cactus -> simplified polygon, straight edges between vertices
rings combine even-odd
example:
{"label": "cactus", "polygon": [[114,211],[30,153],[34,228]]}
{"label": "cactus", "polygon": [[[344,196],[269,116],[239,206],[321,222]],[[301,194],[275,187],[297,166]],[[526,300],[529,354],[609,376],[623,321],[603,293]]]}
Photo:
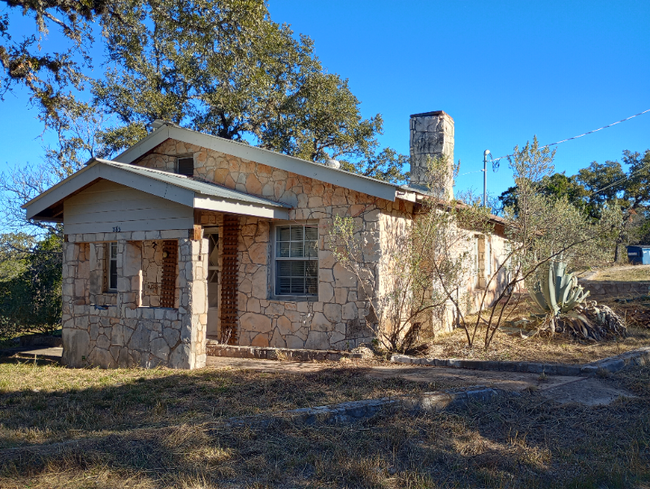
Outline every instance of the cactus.
{"label": "cactus", "polygon": [[572,273],[566,273],[566,264],[562,262],[555,262],[550,265],[547,277],[540,281],[530,290],[530,294],[533,300],[543,313],[550,314],[554,317],[568,312],[572,310],[582,303],[589,296],[589,291],[585,291],[578,283],[577,277]]}

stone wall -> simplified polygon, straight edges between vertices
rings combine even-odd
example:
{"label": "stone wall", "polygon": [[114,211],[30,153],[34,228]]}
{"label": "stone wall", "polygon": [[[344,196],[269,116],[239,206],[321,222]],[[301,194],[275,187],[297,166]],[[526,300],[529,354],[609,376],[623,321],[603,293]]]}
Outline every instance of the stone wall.
{"label": "stone wall", "polygon": [[[399,213],[404,220],[412,209],[412,204],[403,200],[392,202],[267,166],[178,141],[168,140],[157,148],[155,153],[143,158],[140,165],[173,172],[176,155],[193,155],[195,160],[195,176],[231,188],[291,205],[290,221],[301,223],[319,223],[319,293],[317,299],[287,300],[273,297],[271,279],[273,261],[272,256],[272,222],[252,217],[241,217],[239,288],[239,344],[264,347],[326,349],[347,349],[372,340],[376,336],[377,319],[371,316],[367,302],[360,292],[356,278],[336,263],[328,245],[328,233],[335,215],[354,217],[356,226],[363,230],[364,252],[368,261],[378,264],[382,255],[380,247],[380,218],[385,213]],[[222,221],[218,213],[203,211],[199,220],[203,227],[219,227]]]}
{"label": "stone wall", "polygon": [[[452,227],[450,239],[453,247],[453,253],[458,257],[467,253],[464,264],[465,273],[462,281],[463,285],[455,296],[463,314],[477,312],[482,305],[484,309],[492,304],[507,281],[507,269],[498,269],[506,258],[505,238],[498,234],[484,234]],[[402,271],[394,268],[401,266],[397,259],[408,246],[404,241],[412,221],[411,214],[394,210],[384,212],[381,217],[381,262],[380,282],[377,290],[380,295],[390,293],[392,288],[397,281],[395,277],[400,275]],[[445,304],[424,313],[417,320],[423,323],[424,328],[435,334],[451,332],[455,328],[457,311],[453,301],[448,300]],[[476,239],[480,245],[478,257],[474,255]],[[388,328],[387,318],[382,316],[382,321]]]}
{"label": "stone wall", "polygon": [[[335,349],[350,349],[361,343],[371,341],[375,334],[366,324],[366,303],[358,297],[356,280],[346,271],[334,263],[334,258],[327,246],[328,220],[319,220],[319,293],[317,298],[306,298],[302,300],[289,300],[273,297],[273,285],[271,281],[271,269],[273,265],[272,250],[273,223],[253,217],[241,217],[241,234],[239,242],[239,279],[238,296],[239,318],[239,345],[284,348]],[[221,227],[221,215],[213,212],[201,212],[200,222],[206,227]]]}
{"label": "stone wall", "polygon": [[[205,285],[207,276],[207,240],[194,241],[189,239],[187,230],[68,235],[64,247],[63,286],[63,362],[70,366],[128,367],[133,366],[152,367],[160,365],[176,368],[197,368],[205,365],[205,330],[207,319],[207,294]],[[177,294],[177,308],[146,307],[143,303],[143,276],[148,275],[143,269],[143,263],[149,266],[154,259],[153,244],[162,239],[177,239],[179,246]],[[106,242],[117,241],[118,288],[116,292],[105,292],[106,254]]]}
{"label": "stone wall", "polygon": [[[140,268],[141,272],[140,286],[141,292],[141,299],[138,306],[147,307],[159,307],[161,299],[161,288],[163,269],[163,240],[143,241],[141,245],[134,242],[134,246],[140,246],[140,250],[141,264]],[[177,308],[179,299],[178,274],[177,275],[176,282],[175,305]],[[136,282],[134,281],[131,287],[136,288]]]}
{"label": "stone wall", "polygon": [[[465,280],[466,286],[463,290],[459,291],[460,295],[461,309],[464,314],[473,314],[492,305],[509,280],[509,267],[500,267],[506,260],[508,253],[506,245],[507,241],[504,237],[497,234],[486,235],[471,231],[464,231],[466,236],[464,247],[459,247],[459,252],[469,251],[473,260],[474,241],[479,240],[478,247],[479,251],[478,258],[478,271],[472,264],[468,267]],[[451,331],[456,321],[456,312],[453,310],[447,313],[447,320],[453,324],[445,323],[440,331],[445,332]]]}
{"label": "stone wall", "polygon": [[[285,300],[273,297],[271,280],[273,263],[272,255],[272,221],[242,216],[239,257],[239,344],[263,347],[330,349],[347,349],[375,338],[380,320],[372,314],[365,296],[355,277],[336,263],[327,243],[327,236],[335,215],[352,217],[360,233],[365,258],[370,265],[377,267],[377,286],[380,292],[391,279],[389,246],[394,246],[396,238],[405,231],[412,217],[414,204],[403,199],[392,202],[208,149],[174,140],[167,140],[140,161],[141,165],[162,170],[175,171],[175,157],[193,155],[195,162],[194,177],[251,194],[292,205],[290,221],[300,223],[317,222],[319,226],[319,292],[317,300]],[[439,140],[420,145],[422,150],[453,156],[453,120],[443,113],[419,120],[421,132],[442,132]],[[437,331],[453,328],[455,313],[447,308],[431,318],[432,328]],[[222,221],[218,212],[201,211],[198,222],[204,227],[219,227]],[[468,276],[469,309],[476,309],[483,289],[476,289],[472,277]],[[488,289],[488,304],[493,299],[497,284],[493,282]],[[494,243],[499,244],[503,238],[492,236]],[[496,260],[497,253],[491,253],[492,260]]]}
{"label": "stone wall", "polygon": [[584,288],[590,292],[589,299],[602,300],[608,298],[629,298],[638,297],[646,295],[650,295],[650,282],[626,282],[581,280],[579,282]]}

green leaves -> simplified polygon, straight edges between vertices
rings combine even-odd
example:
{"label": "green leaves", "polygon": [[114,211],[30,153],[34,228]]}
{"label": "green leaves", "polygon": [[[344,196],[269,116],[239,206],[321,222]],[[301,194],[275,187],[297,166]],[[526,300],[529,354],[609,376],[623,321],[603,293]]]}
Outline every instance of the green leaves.
{"label": "green leaves", "polygon": [[403,179],[401,169],[407,158],[389,149],[379,150],[376,135],[382,131],[382,117],[361,118],[359,107],[360,102],[350,91],[346,80],[335,74],[327,73],[313,53],[313,42],[306,36],[296,37],[289,27],[272,22],[264,2],[259,0],[150,0],[145,1],[121,0],[114,3],[120,15],[103,19],[109,65],[105,80],[93,82],[94,104],[117,117],[118,125],[102,134],[110,152],[117,152],[131,144],[132,139],[124,136],[135,132],[122,128],[147,127],[156,119],[165,119],[188,128],[234,140],[244,140],[272,150],[314,161],[325,161],[332,157],[342,160],[344,168],[372,176],[396,181]]}
{"label": "green leaves", "polygon": [[[88,45],[93,42],[91,23],[96,17],[108,13],[112,4],[111,0],[87,0],[82,2],[75,0],[4,0],[5,4],[17,13],[35,18],[34,33],[12,32],[9,14],[0,17],[0,96],[19,85],[27,87],[31,94],[32,100],[41,108],[41,118],[47,123],[57,119],[57,111],[68,95],[68,89],[72,87],[79,89],[86,79],[82,67],[90,65],[90,59],[87,53]],[[51,28],[58,30],[70,41],[70,45],[59,52],[48,52],[44,38]],[[41,51],[43,43],[46,49]]]}
{"label": "green leaves", "polygon": [[60,327],[62,302],[61,301],[61,270],[62,264],[61,237],[54,233],[50,233],[35,245],[32,237],[14,234],[2,235],[0,251],[0,338],[12,336],[17,333],[33,331],[48,332]]}
{"label": "green leaves", "polygon": [[546,277],[536,283],[534,288],[530,289],[530,295],[534,302],[539,308],[541,312],[550,314],[553,316],[570,312],[585,300],[589,294],[589,291],[584,291],[582,287],[578,285],[577,277],[572,273],[566,273],[566,263],[562,262],[552,262],[548,268],[548,273]]}
{"label": "green leaves", "polygon": [[[77,168],[90,148],[90,155],[110,157],[136,142],[155,119],[167,120],[184,127],[230,139],[244,141],[276,151],[314,161],[338,158],[345,168],[365,175],[397,182],[404,181],[403,167],[407,157],[389,148],[380,149],[376,136],[383,130],[380,115],[363,119],[359,109],[360,102],[350,91],[347,80],[326,71],[314,54],[312,39],[303,35],[296,36],[289,26],[272,22],[264,0],[91,0],[80,2],[69,0],[4,0],[10,7],[22,7],[24,14],[35,15],[37,31],[42,35],[51,27],[61,28],[73,46],[63,53],[39,53],[40,35],[14,41],[10,36],[9,16],[0,17],[0,94],[18,84],[24,84],[32,91],[32,98],[41,108],[43,121],[57,132],[64,147],[55,158],[67,152]],[[75,115],[82,125],[109,117],[112,125],[88,137],[85,144],[67,131],[77,102],[69,89],[82,90],[89,83],[91,87],[93,111]],[[84,69],[91,66],[86,44],[92,42],[93,22],[101,22],[106,55],[106,71],[102,78],[91,80]]]}

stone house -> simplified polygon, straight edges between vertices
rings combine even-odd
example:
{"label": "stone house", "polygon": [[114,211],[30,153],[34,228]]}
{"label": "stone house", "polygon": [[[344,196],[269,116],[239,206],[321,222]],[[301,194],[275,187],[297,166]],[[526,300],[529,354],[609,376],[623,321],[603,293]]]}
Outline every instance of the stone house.
{"label": "stone house", "polygon": [[[64,237],[63,284],[63,362],[71,366],[96,365],[104,367],[129,366],[189,368],[204,367],[210,343],[303,349],[349,349],[375,338],[379,321],[371,314],[354,276],[337,263],[325,240],[334,215],[351,216],[363,231],[364,257],[381,267],[388,256],[381,247],[388,235],[413,218],[415,209],[427,193],[422,185],[427,157],[444,154],[453,161],[453,119],[441,111],[411,116],[411,185],[401,186],[343,171],[333,162],[326,166],[157,121],[149,135],[111,161],[94,159],[84,168],[23,206],[29,219],[63,223]],[[470,287],[481,288],[481,277],[499,260],[497,251],[503,248],[503,228],[492,236],[476,236],[477,278]]]}

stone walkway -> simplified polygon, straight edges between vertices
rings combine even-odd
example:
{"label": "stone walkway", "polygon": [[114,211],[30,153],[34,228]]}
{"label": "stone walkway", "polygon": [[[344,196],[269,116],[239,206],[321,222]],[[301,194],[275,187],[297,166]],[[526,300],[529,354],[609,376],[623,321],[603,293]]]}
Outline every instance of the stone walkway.
{"label": "stone walkway", "polygon": [[[374,378],[382,379],[399,377],[410,381],[432,383],[466,389],[475,386],[484,386],[502,391],[519,392],[526,390],[535,390],[551,400],[561,403],[576,402],[591,406],[608,404],[621,397],[634,397],[631,393],[614,386],[607,380],[581,376],[545,376],[529,373],[480,371],[437,367],[381,366],[373,366],[360,368],[355,366],[361,374]],[[293,373],[325,371],[333,368],[331,364],[311,362],[307,363],[219,357],[208,357],[208,367],[253,370],[268,373]]]}
{"label": "stone walkway", "polygon": [[[608,404],[621,397],[635,397],[606,379],[584,376],[539,375],[534,373],[474,370],[428,366],[417,367],[400,365],[376,366],[360,366],[354,362],[342,363],[297,362],[223,357],[208,357],[207,368],[226,368],[252,370],[267,373],[310,373],[342,368],[349,366],[361,374],[372,378],[385,379],[398,377],[410,381],[438,384],[444,388],[452,387],[462,389],[478,386],[483,386],[501,391],[517,392],[532,390],[539,392],[550,400],[561,403],[576,402],[591,406]],[[28,359],[33,358],[56,360],[62,356],[62,347],[23,350],[19,353],[20,357]]]}

